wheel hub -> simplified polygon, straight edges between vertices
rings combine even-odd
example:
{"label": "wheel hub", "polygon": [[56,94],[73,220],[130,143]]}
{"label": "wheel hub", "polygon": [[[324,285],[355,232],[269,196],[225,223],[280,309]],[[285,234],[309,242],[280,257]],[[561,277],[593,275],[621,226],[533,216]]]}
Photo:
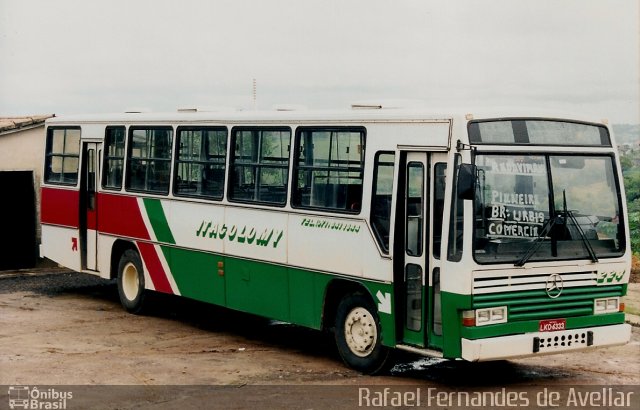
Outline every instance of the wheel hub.
{"label": "wheel hub", "polygon": [[134,264],[130,262],[125,266],[123,270],[122,285],[123,291],[126,297],[129,301],[133,301],[137,297],[139,290],[139,284],[138,271]]}
{"label": "wheel hub", "polygon": [[350,350],[356,355],[360,357],[366,357],[374,350],[377,338],[377,329],[375,321],[373,317],[369,311],[362,307],[358,307],[351,310],[347,316],[345,322],[345,339]]}

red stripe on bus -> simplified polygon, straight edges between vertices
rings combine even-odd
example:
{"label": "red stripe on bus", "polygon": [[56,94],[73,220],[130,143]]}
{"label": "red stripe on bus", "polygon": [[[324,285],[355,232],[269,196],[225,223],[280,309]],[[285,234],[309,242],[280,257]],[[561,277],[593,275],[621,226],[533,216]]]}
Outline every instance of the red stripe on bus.
{"label": "red stripe on bus", "polygon": [[41,222],[47,224],[62,225],[77,228],[79,227],[79,192],[75,190],[63,189],[46,187],[42,187],[41,192]]}
{"label": "red stripe on bus", "polygon": [[154,286],[155,290],[160,292],[173,294],[172,290],[155,248],[153,244],[142,242],[137,242],[138,247]]}
{"label": "red stripe on bus", "polygon": [[94,210],[87,210],[87,229],[93,230],[97,230],[98,229],[97,222],[97,212]]}
{"label": "red stripe on bus", "polygon": [[111,234],[121,236],[126,236],[138,239],[150,240],[150,236],[145,225],[136,197],[102,193],[98,193],[98,230],[103,233]]}

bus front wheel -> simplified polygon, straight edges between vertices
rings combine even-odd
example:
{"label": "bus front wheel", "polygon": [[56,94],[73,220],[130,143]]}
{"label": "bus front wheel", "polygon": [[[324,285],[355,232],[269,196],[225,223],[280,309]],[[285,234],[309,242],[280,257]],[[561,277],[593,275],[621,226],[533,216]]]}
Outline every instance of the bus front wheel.
{"label": "bus front wheel", "polygon": [[126,310],[131,313],[138,314],[142,313],[145,299],[145,284],[144,273],[141,260],[139,255],[136,251],[129,249],[124,252],[119,261],[117,283],[119,296],[121,303]]}
{"label": "bus front wheel", "polygon": [[341,300],[336,313],[335,332],[336,343],[340,356],[349,367],[367,374],[375,374],[384,369],[389,357],[389,349],[381,344],[381,330],[375,306],[368,298],[360,293],[348,295]]}

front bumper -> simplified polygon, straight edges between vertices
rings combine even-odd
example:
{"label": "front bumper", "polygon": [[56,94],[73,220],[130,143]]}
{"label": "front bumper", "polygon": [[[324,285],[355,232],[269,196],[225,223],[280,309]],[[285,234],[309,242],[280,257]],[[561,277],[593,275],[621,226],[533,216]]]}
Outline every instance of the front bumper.
{"label": "front bumper", "polygon": [[528,356],[559,353],[586,349],[596,347],[620,345],[626,344],[631,339],[631,326],[626,324],[583,328],[553,332],[539,332],[508,336],[496,337],[473,340],[462,338],[462,358],[469,361],[484,361],[515,358]]}

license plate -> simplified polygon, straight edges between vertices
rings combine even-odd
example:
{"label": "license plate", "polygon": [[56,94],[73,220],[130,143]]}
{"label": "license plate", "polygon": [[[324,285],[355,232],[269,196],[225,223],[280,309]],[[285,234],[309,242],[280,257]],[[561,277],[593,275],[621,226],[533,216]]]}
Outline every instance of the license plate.
{"label": "license plate", "polygon": [[566,319],[553,319],[549,320],[541,320],[539,323],[539,332],[549,332],[566,330]]}

